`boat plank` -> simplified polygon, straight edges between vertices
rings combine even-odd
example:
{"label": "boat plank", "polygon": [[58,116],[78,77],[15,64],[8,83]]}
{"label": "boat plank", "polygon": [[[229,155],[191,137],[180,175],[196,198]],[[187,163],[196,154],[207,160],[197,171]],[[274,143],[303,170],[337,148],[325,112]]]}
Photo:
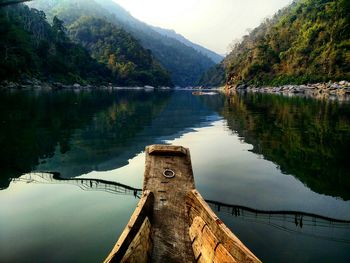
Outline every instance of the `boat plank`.
{"label": "boat plank", "polygon": [[[121,262],[125,256],[130,246],[133,241],[138,235],[146,219],[150,221],[153,219],[151,217],[152,213],[154,200],[154,196],[152,192],[148,191],[144,191],[142,196],[135,210],[128,223],[108,257],[104,261],[105,263],[110,262]],[[142,242],[148,243],[148,237]],[[142,259],[139,259],[139,262],[143,262]]]}
{"label": "boat plank", "polygon": [[[152,262],[164,262],[165,258],[167,262],[194,262],[194,256],[188,231],[188,224],[189,220],[186,208],[186,194],[194,188],[194,182],[190,156],[188,149],[177,146],[154,145],[146,148],[146,165],[144,179],[144,189],[153,192],[155,197],[154,205],[152,226],[153,242]],[[175,175],[173,178],[166,178],[162,173],[168,169],[174,171]]]}
{"label": "boat plank", "polygon": [[192,244],[192,246],[195,258],[198,259],[199,259],[201,255],[202,245],[202,237],[201,233],[206,224],[200,217],[196,217],[193,221],[193,222],[189,229],[189,233]]}
{"label": "boat plank", "polygon": [[224,247],[222,244],[219,244],[216,249],[215,251],[215,255],[213,261],[213,263],[229,263],[227,262],[237,263],[237,262],[231,255]]}
{"label": "boat plank", "polygon": [[146,146],[146,155],[143,194],[139,203],[129,222],[112,251],[105,262],[191,262],[210,263],[214,262],[241,263],[262,263],[259,259],[236,237],[214,213],[195,188],[189,149],[180,146],[158,145]]}
{"label": "boat plank", "polygon": [[236,237],[216,215],[211,209],[201,196],[197,190],[192,190],[188,192],[186,204],[189,212],[190,224],[192,224],[196,217],[200,217],[206,224],[206,226],[214,235],[231,255],[235,261],[243,263],[257,263],[261,262],[240,240]]}
{"label": "boat plank", "polygon": [[200,216],[195,217],[191,226],[189,229],[189,234],[192,241],[192,246],[197,262],[203,263],[206,262],[230,262],[235,263],[236,261],[224,247],[209,228],[208,228],[207,224]]}
{"label": "boat plank", "polygon": [[149,256],[151,252],[152,247],[151,230],[151,224],[148,218],[149,217],[146,217],[139,231],[131,243],[123,258],[120,262],[121,263],[147,263],[150,256]]}

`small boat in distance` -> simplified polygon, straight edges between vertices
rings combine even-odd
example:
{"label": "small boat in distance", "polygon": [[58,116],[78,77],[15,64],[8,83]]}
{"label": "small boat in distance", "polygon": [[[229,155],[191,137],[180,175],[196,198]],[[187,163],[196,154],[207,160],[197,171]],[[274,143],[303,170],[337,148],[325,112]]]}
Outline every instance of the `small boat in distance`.
{"label": "small boat in distance", "polygon": [[206,96],[211,95],[217,95],[220,93],[216,92],[206,92],[200,91],[196,91],[191,93],[193,94],[191,95],[199,96],[203,96],[208,95]]}
{"label": "small boat in distance", "polygon": [[214,213],[195,188],[189,149],[180,146],[158,145],[146,146],[146,158],[143,191],[142,196],[131,218],[105,262],[228,262],[261,262],[225,225]]}

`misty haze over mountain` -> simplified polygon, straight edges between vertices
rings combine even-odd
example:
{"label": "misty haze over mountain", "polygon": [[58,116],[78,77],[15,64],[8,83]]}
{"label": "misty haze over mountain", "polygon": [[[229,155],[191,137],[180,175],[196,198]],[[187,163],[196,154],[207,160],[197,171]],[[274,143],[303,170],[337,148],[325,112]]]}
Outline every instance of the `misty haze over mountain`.
{"label": "misty haze over mountain", "polygon": [[28,4],[32,7],[45,11],[50,22],[54,15],[63,20],[69,31],[69,27],[82,16],[91,16],[103,19],[117,26],[121,27],[138,40],[145,49],[149,49],[162,66],[170,73],[172,80],[175,85],[183,86],[196,85],[203,73],[221,60],[221,56],[205,48],[193,43],[172,31],[153,27],[146,24],[136,19],[128,12],[119,5],[111,0],[75,0],[71,1],[63,0],[49,0],[51,1],[38,0]]}

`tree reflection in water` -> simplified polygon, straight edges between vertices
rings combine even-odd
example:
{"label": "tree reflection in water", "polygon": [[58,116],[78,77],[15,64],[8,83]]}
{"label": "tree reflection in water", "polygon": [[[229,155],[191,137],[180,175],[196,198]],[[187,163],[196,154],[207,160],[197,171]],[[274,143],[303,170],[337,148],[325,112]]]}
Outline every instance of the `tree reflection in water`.
{"label": "tree reflection in water", "polygon": [[[75,92],[71,91],[49,92],[42,91],[34,92],[0,92],[0,165],[1,169],[0,180],[0,190],[8,187],[8,178],[18,177],[22,174],[32,171],[41,163],[53,157],[57,154],[67,154],[71,151],[77,131],[83,132],[84,139],[90,144],[80,145],[85,152],[78,155],[84,162],[89,164],[88,168],[84,167],[79,170],[78,174],[90,171],[95,162],[106,159],[106,156],[116,156],[119,149],[131,142],[133,137],[145,126],[150,124],[152,120],[166,105],[171,93],[165,92],[132,92],[95,90],[91,91],[81,91]],[[95,126],[89,126],[92,122]]]}
{"label": "tree reflection in water", "polygon": [[[350,163],[347,158],[350,146],[350,104],[326,100],[318,100],[301,97],[286,97],[279,95],[244,93],[238,93],[226,99],[224,107],[217,107],[218,113],[226,119],[228,128],[239,135],[243,141],[253,145],[253,152],[278,165],[283,173],[290,174],[305,184],[315,192],[341,198],[345,200],[350,200]],[[206,101],[207,98],[202,98],[208,106],[214,106],[212,101]]]}

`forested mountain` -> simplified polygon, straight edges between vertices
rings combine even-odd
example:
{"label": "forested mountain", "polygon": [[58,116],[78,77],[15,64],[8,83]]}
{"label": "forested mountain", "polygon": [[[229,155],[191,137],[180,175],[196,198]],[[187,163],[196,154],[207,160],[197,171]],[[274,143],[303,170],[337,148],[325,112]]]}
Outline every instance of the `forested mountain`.
{"label": "forested mountain", "polygon": [[82,16],[69,27],[69,35],[71,39],[82,44],[98,62],[107,65],[118,83],[122,83],[129,86],[133,86],[140,83],[152,85],[156,85],[160,84],[169,86],[172,85],[170,77],[166,71],[162,68],[158,62],[154,60],[150,51],[143,49],[141,45],[128,33],[124,30],[99,18],[87,17]]}
{"label": "forested mountain", "polygon": [[136,39],[122,29],[102,20],[82,17],[75,21],[72,25],[69,36],[63,22],[54,15],[51,26],[47,21],[45,13],[21,4],[0,8],[1,18],[0,28],[1,32],[0,49],[1,54],[0,61],[0,80],[37,77],[44,80],[71,83],[75,82],[82,83],[105,83],[110,82],[120,85],[150,85],[157,86],[164,85],[168,86],[172,85],[169,75],[152,56],[151,52],[143,48]]}
{"label": "forested mountain", "polygon": [[170,38],[173,38],[179,41],[187,46],[191,47],[198,51],[204,55],[208,56],[210,59],[216,63],[220,63],[223,59],[223,56],[220,55],[210,50],[190,41],[180,34],[177,33],[173,30],[168,29],[164,29],[159,27],[152,26],[152,29],[161,34]]}
{"label": "forested mountain", "polygon": [[50,19],[55,15],[66,23],[68,30],[70,30],[70,26],[82,16],[86,16],[103,19],[112,24],[122,28],[138,40],[144,48],[149,49],[162,66],[170,73],[174,84],[182,86],[193,85],[197,82],[200,77],[204,72],[215,64],[209,57],[176,39],[159,33],[150,26],[132,17],[127,11],[111,0],[37,0],[30,3],[31,6],[45,11]]}
{"label": "forested mountain", "polygon": [[1,8],[0,13],[0,80],[36,77],[41,79],[65,82],[90,82],[111,81],[111,73],[105,66],[98,64],[95,60],[91,58],[86,50],[79,45],[72,42],[67,37],[61,20],[54,18],[51,26],[46,20],[45,13],[41,11],[30,9],[24,5],[20,4]]}
{"label": "forested mountain", "polygon": [[260,85],[298,84],[313,82],[333,80],[350,79],[350,1],[346,0],[300,0],[294,2],[289,6],[279,11],[273,18],[265,20],[260,26],[256,28],[248,35],[244,36],[242,41],[234,46],[233,50],[217,68],[202,78],[202,80],[209,80],[205,85],[211,85],[210,80],[219,80],[223,70],[226,76],[221,78],[221,82],[226,82],[231,85],[236,85],[242,83]]}
{"label": "forested mountain", "polygon": [[219,64],[211,68],[202,75],[198,83],[198,85],[203,85],[207,87],[219,87],[225,85],[226,79],[226,70],[224,64],[227,60],[227,58],[224,58],[226,59]]}

